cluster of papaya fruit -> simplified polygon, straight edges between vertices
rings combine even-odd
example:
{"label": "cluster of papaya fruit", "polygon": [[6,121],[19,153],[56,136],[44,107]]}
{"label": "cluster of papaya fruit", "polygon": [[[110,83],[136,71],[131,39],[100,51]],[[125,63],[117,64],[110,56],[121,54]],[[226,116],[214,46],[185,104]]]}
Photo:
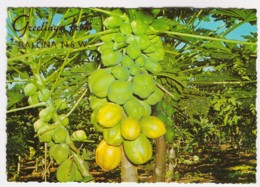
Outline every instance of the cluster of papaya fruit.
{"label": "cluster of papaya fruit", "polygon": [[145,15],[142,11],[136,11],[130,20],[128,15],[117,10],[104,20],[105,27],[112,30],[116,30],[116,32],[100,36],[103,43],[98,49],[101,54],[102,68],[96,70],[88,77],[88,84],[91,94],[90,99],[90,106],[93,111],[92,118],[92,122],[102,128],[104,138],[97,147],[96,152],[96,162],[103,170],[107,171],[113,169],[118,166],[121,160],[121,149],[120,145],[123,144],[123,150],[128,159],[134,164],[143,164],[150,160],[152,156],[152,145],[149,139],[157,138],[165,134],[166,130],[164,123],[158,118],[151,115],[151,107],[161,101],[165,93],[156,86],[154,77],[162,70],[160,61],[164,59],[164,49],[160,37],[154,34],[156,29],[153,26],[153,17]]}
{"label": "cluster of papaya fruit", "polygon": [[[24,90],[25,95],[29,97],[28,100],[29,105],[36,105],[41,102],[45,103],[46,107],[40,110],[38,120],[35,121],[33,125],[35,131],[40,142],[48,143],[49,149],[49,154],[50,158],[54,159],[59,166],[57,172],[57,177],[58,181],[62,182],[73,181],[81,181],[82,177],[75,163],[71,163],[71,159],[69,159],[70,151],[69,145],[71,141],[83,141],[87,139],[86,133],[82,130],[78,130],[72,133],[70,137],[67,127],[69,124],[69,120],[67,116],[61,111],[67,108],[67,102],[61,99],[51,100],[51,91],[45,86],[41,77],[36,75],[38,81],[31,82],[25,85]],[[71,171],[70,166],[73,166]]]}

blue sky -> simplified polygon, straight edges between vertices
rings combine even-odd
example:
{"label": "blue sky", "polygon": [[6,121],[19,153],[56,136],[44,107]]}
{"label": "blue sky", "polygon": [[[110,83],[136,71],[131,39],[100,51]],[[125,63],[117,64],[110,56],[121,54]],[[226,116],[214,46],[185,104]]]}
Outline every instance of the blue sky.
{"label": "blue sky", "polygon": [[[236,40],[245,41],[245,39],[241,36],[245,35],[249,35],[251,31],[252,32],[255,33],[257,32],[257,26],[253,26],[248,23],[244,23],[246,24],[243,24],[228,34],[227,34],[225,38],[227,39]],[[207,29],[214,30],[220,26],[221,26],[225,23],[222,21],[214,21],[214,20],[211,16],[209,22],[203,21],[199,24],[197,28],[203,28]],[[226,28],[225,26],[218,30],[218,33],[223,32]],[[199,22],[195,22],[196,25]]]}

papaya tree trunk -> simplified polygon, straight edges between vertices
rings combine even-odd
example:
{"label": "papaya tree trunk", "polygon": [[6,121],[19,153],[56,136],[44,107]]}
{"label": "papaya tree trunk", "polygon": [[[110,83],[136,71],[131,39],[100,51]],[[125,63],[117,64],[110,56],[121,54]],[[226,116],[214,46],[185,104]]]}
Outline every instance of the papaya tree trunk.
{"label": "papaya tree trunk", "polygon": [[138,182],[138,180],[137,167],[132,164],[127,158],[125,155],[123,147],[120,148],[122,148],[122,152],[121,167],[121,182]]}
{"label": "papaya tree trunk", "polygon": [[155,140],[156,151],[155,156],[155,162],[153,176],[153,182],[165,182],[166,166],[166,142],[163,135]]}

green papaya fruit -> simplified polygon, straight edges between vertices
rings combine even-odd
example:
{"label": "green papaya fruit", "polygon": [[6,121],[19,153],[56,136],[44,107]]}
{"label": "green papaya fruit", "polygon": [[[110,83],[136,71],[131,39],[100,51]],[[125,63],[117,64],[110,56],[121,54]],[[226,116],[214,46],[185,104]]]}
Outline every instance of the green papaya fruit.
{"label": "green papaya fruit", "polygon": [[151,44],[151,42],[149,38],[145,35],[138,35],[140,36],[136,36],[135,39],[137,44],[140,49],[140,50],[144,50],[148,48]]}
{"label": "green papaya fruit", "polygon": [[58,127],[54,130],[54,131],[52,135],[52,138],[55,143],[64,143],[66,140],[68,135],[68,131],[64,126],[60,126]]}
{"label": "green papaya fruit", "polygon": [[131,44],[129,44],[126,48],[126,52],[129,57],[134,60],[135,59],[137,59],[142,54],[137,44],[133,43]]}
{"label": "green papaya fruit", "polygon": [[135,118],[139,120],[142,116],[143,118],[144,112],[145,114],[145,109],[141,102],[137,99],[137,98],[133,97],[123,105],[123,107],[126,113],[129,117],[131,117]]}
{"label": "green papaya fruit", "polygon": [[40,101],[42,102],[46,102],[49,98],[51,94],[50,90],[46,88],[42,89],[40,92],[39,90],[38,96]]}
{"label": "green papaya fruit", "polygon": [[52,130],[51,126],[47,124],[48,125],[44,125],[40,128],[39,129],[37,133],[39,136],[39,141],[42,142],[47,142],[47,143],[51,141],[52,139],[53,130]]}
{"label": "green papaya fruit", "polygon": [[131,67],[135,64],[133,60],[134,59],[131,59],[128,55],[124,55],[124,57],[122,59],[122,65],[126,67]]}
{"label": "green papaya fruit", "polygon": [[164,95],[164,92],[160,89],[157,87],[156,87],[154,92],[145,100],[146,103],[150,105],[154,105],[161,101]]}
{"label": "green papaya fruit", "polygon": [[114,66],[118,64],[122,61],[122,53],[119,51],[112,51],[111,49],[108,49],[104,50],[101,56],[101,58],[103,65],[108,67],[110,66]]}
{"label": "green papaya fruit", "polygon": [[76,164],[72,160],[68,158],[69,159],[67,159],[63,162],[59,166],[56,173],[57,180],[60,182],[73,182],[75,180],[76,176],[77,168]]}
{"label": "green papaya fruit", "polygon": [[62,144],[53,144],[50,148],[49,153],[50,157],[54,159],[57,163],[58,164],[60,164],[68,158],[70,150],[69,146],[65,143],[60,143]]}
{"label": "green papaya fruit", "polygon": [[108,91],[108,99],[113,102],[121,105],[122,104],[123,104],[131,98],[133,94],[132,87],[131,83],[126,81],[116,80],[111,85]]}
{"label": "green papaya fruit", "polygon": [[135,62],[138,66],[143,67],[145,65],[146,61],[146,59],[144,55],[142,55],[136,59]]}
{"label": "green papaya fruit", "polygon": [[130,24],[126,23],[123,23],[120,27],[120,31],[122,34],[127,35],[132,33],[132,29]]}
{"label": "green papaya fruit", "polygon": [[144,23],[141,19],[136,19],[131,22],[131,26],[132,30],[135,35],[141,35],[145,34],[148,27],[148,25]]}
{"label": "green papaya fruit", "polygon": [[83,141],[87,139],[87,135],[86,135],[85,131],[81,130],[76,130],[78,131],[74,131],[72,134],[72,136],[71,136],[73,141]]}
{"label": "green papaya fruit", "polygon": [[113,29],[119,27],[121,24],[122,26],[123,21],[122,20],[119,16],[115,15],[113,15],[108,17],[104,20],[103,24],[109,29]]}
{"label": "green papaya fruit", "polygon": [[38,95],[37,91],[36,93],[30,96],[29,95],[28,101],[29,105],[34,105],[39,103]]}
{"label": "green papaya fruit", "polygon": [[108,33],[110,34],[103,35],[99,38],[104,42],[109,42],[113,41],[113,39],[116,34],[117,33]]}
{"label": "green papaya fruit", "polygon": [[148,25],[152,23],[154,18],[153,17],[149,12],[145,11],[137,11],[135,14],[136,19],[140,19],[141,20],[146,24],[148,24]]}
{"label": "green papaya fruit", "polygon": [[24,94],[27,96],[31,96],[35,94],[37,90],[37,87],[32,83],[27,84],[24,88]]}
{"label": "green papaya fruit", "polygon": [[102,98],[106,97],[107,95],[108,90],[110,86],[115,80],[115,79],[107,70],[103,69],[99,69],[95,71],[90,75],[90,76],[88,80],[88,84],[91,92],[96,96]]}
{"label": "green papaya fruit", "polygon": [[161,72],[162,71],[162,67],[160,63],[150,58],[146,58],[146,61],[145,66],[146,70],[153,74],[155,74],[155,75]]}
{"label": "green papaya fruit", "polygon": [[38,121],[35,121],[33,125],[35,132],[39,132],[37,131],[42,127],[47,125],[48,124],[40,119],[36,120]]}
{"label": "green papaya fruit", "polygon": [[154,60],[156,61],[160,61],[163,60],[165,55],[165,51],[163,46],[155,46],[155,51],[151,53],[147,54],[147,56],[148,56]]}
{"label": "green papaya fruit", "polygon": [[154,91],[156,87],[152,76],[148,74],[138,74],[140,75],[136,75],[133,79],[133,90],[134,94],[135,94],[141,98],[144,99],[150,96]]}
{"label": "green papaya fruit", "polygon": [[170,29],[169,23],[170,25],[170,20],[166,19],[168,18],[163,17],[163,18],[154,19],[152,24],[151,25],[158,31],[166,31]]}
{"label": "green papaya fruit", "polygon": [[53,111],[54,111],[52,107],[48,107],[44,109],[43,109],[39,112],[39,116],[42,121],[47,123],[51,120],[53,115]]}
{"label": "green papaya fruit", "polygon": [[101,108],[102,105],[108,102],[107,99],[108,98],[99,98],[92,95],[92,97],[91,95],[89,99],[90,103],[90,107],[93,111],[95,110],[99,110],[97,109]]}
{"label": "green papaya fruit", "polygon": [[135,43],[136,42],[135,37],[134,35],[130,34],[129,34],[125,36],[125,43],[130,44]]}
{"label": "green papaya fruit", "polygon": [[121,33],[116,33],[113,38],[114,41],[118,43],[123,42],[124,42],[125,38],[123,34]]}
{"label": "green papaya fruit", "polygon": [[138,75],[140,73],[140,69],[139,65],[135,65],[137,64],[133,65],[134,66],[130,67],[130,74],[133,76]]}
{"label": "green papaya fruit", "polygon": [[127,67],[125,66],[116,66],[112,68],[111,71],[112,74],[116,79],[121,80],[126,80],[124,81],[128,80],[128,79],[130,75],[130,73]]}
{"label": "green papaya fruit", "polygon": [[98,51],[102,54],[105,50],[109,50],[113,51],[114,49],[114,42],[110,41],[111,42],[104,42],[98,49]]}

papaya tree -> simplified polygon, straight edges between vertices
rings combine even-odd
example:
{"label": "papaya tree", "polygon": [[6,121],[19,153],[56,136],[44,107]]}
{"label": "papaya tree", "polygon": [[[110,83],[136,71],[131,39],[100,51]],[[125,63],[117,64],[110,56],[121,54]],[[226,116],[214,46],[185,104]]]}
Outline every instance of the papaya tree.
{"label": "papaya tree", "polygon": [[[249,122],[243,119],[243,115],[255,116],[255,106],[256,74],[255,70],[256,52],[256,38],[255,34],[245,37],[246,41],[237,41],[224,38],[243,23],[256,24],[256,15],[254,10],[187,9],[167,8],[162,9],[140,8],[136,9],[116,8],[105,9],[95,8],[8,8],[8,27],[7,52],[8,61],[7,82],[8,107],[7,119],[16,119],[18,115],[29,114],[30,117],[24,127],[27,134],[36,134],[33,140],[35,147],[44,146],[45,163],[44,174],[45,181],[51,164],[57,166],[56,177],[59,182],[79,181],[86,182],[95,180],[91,173],[91,164],[95,163],[105,172],[109,172],[120,166],[122,182],[138,182],[138,168],[154,162],[153,182],[166,181],[166,152],[183,141],[187,149],[209,141],[220,142],[229,137],[239,146],[254,141],[254,137],[250,140],[246,137],[255,133],[254,118]],[[225,31],[220,32],[221,26],[215,30],[201,29],[197,26],[208,19],[221,20],[227,25]],[[9,120],[6,126],[15,125],[21,127],[21,123]],[[247,122],[251,125],[249,131],[245,132]],[[220,132],[227,129],[226,134]],[[236,137],[241,135],[242,139]]]}

